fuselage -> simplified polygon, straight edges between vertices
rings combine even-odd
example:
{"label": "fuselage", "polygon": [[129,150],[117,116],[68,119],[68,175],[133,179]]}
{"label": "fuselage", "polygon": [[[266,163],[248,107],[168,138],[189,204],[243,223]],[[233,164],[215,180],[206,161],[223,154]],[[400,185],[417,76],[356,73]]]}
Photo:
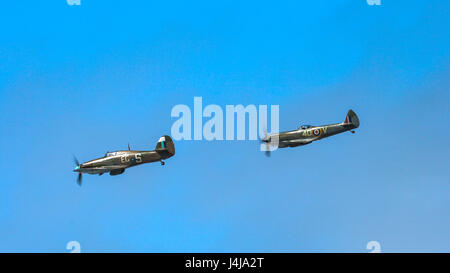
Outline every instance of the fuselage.
{"label": "fuselage", "polygon": [[288,131],[270,135],[264,139],[262,141],[272,146],[277,146],[278,148],[293,147],[310,144],[314,141],[318,140],[341,133],[352,130],[359,127],[359,119],[356,114],[353,110],[349,110],[346,117],[344,122],[340,123],[319,126],[315,126],[305,125],[296,130]]}
{"label": "fuselage", "polygon": [[342,122],[338,124],[334,124],[319,126],[312,126],[307,128],[288,131],[277,134],[270,135],[270,137],[262,141],[266,142],[270,142],[275,146],[277,141],[276,138],[278,138],[278,147],[281,148],[290,147],[294,147],[308,144],[314,141],[319,140],[331,136],[344,132],[348,131],[354,128],[354,127],[348,125],[344,125]]}
{"label": "fuselage", "polygon": [[107,152],[103,157],[91,160],[81,164],[75,157],[74,160],[76,166],[73,171],[78,173],[77,183],[81,186],[82,182],[82,173],[91,174],[97,174],[101,175],[107,172],[111,175],[118,175],[124,173],[125,169],[130,167],[153,162],[160,161],[162,166],[165,164],[164,160],[175,155],[175,146],[170,136],[166,135],[160,137],[156,145],[155,150],[151,151],[141,151],[131,150],[128,144],[128,150],[124,150],[112,152]]}
{"label": "fuselage", "polygon": [[165,159],[164,155],[156,151],[130,151],[127,150],[123,151],[109,152],[103,157],[91,160],[81,164],[74,169],[74,171],[83,173],[94,174],[99,174],[119,169],[124,169],[146,163],[156,162]]}

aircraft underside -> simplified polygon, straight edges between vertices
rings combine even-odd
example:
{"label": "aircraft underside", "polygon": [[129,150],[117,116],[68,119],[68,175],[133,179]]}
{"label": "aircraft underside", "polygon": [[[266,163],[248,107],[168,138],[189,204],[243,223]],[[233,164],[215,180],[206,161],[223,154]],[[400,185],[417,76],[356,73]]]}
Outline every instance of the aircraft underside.
{"label": "aircraft underside", "polygon": [[102,166],[104,167],[87,168],[83,168],[79,170],[79,172],[89,174],[102,174],[107,172],[124,170],[127,166]]}
{"label": "aircraft underside", "polygon": [[313,140],[307,139],[309,140],[301,139],[296,139],[298,140],[281,141],[278,146],[279,148],[292,147],[296,147],[298,146],[310,144]]}

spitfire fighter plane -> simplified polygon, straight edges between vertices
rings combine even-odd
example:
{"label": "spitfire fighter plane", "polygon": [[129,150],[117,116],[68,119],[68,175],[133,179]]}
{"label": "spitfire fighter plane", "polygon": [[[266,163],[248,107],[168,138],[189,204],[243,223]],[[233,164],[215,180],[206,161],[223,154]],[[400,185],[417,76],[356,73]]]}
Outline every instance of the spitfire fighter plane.
{"label": "spitfire fighter plane", "polygon": [[295,147],[309,144],[317,140],[348,131],[355,133],[353,129],[358,128],[360,124],[359,119],[355,112],[353,110],[349,110],[344,122],[340,123],[320,126],[302,125],[298,129],[265,136],[261,141],[266,145],[266,155],[270,157],[270,151],[275,147],[280,148],[291,147]]}
{"label": "spitfire fighter plane", "polygon": [[130,150],[129,144],[127,150],[112,152],[107,152],[104,157],[96,159],[80,164],[76,158],[74,158],[76,166],[73,171],[78,173],[77,183],[81,186],[82,178],[82,173],[93,174],[97,174],[101,175],[108,172],[112,175],[118,175],[124,173],[125,169],[131,167],[146,163],[160,161],[162,166],[165,164],[163,160],[170,158],[175,154],[175,148],[172,140],[169,136],[165,135],[158,140],[155,151],[138,151]]}

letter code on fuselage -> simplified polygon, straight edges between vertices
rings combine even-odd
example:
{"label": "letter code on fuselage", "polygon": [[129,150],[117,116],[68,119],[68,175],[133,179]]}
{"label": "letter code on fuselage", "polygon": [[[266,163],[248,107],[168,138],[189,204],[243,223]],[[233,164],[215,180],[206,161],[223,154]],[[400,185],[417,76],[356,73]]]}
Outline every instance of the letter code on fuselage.
{"label": "letter code on fuselage", "polygon": [[142,162],[141,153],[137,153],[133,155],[127,155],[121,156],[121,163],[126,163],[130,162],[130,158],[134,159],[136,163],[140,163]]}

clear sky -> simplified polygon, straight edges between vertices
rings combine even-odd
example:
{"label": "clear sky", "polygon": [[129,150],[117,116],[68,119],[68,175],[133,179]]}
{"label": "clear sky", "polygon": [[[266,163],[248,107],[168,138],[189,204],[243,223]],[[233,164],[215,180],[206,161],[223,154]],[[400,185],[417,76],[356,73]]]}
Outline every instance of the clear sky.
{"label": "clear sky", "polygon": [[[365,252],[368,241],[379,241],[383,252],[414,251],[450,251],[450,178],[449,161],[450,58],[449,1],[382,1],[382,6],[368,6],[365,0],[309,1],[81,1],[81,6],[68,6],[65,0],[53,1],[5,1],[0,8],[0,184],[0,252],[65,252],[68,241],[79,241],[84,252]],[[257,104],[280,104],[280,130],[291,130],[304,123],[318,125],[343,121],[350,107],[359,115],[361,125],[355,134],[346,133],[303,147],[278,150],[268,159],[259,150],[258,141],[176,141],[176,155],[162,167],[158,162],[129,169],[121,176],[84,176],[83,187],[77,187],[72,154],[83,162],[103,155],[107,151],[126,149],[128,141],[134,149],[153,149],[160,135],[169,134],[174,120],[169,114],[175,104],[193,105],[193,96],[203,96],[203,104]]]}

